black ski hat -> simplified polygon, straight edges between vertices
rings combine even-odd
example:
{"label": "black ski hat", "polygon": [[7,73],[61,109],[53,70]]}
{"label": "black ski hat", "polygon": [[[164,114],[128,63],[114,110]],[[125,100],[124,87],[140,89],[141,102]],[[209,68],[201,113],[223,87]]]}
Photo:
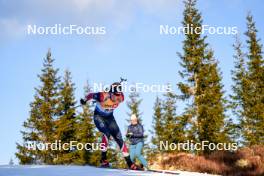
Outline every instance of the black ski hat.
{"label": "black ski hat", "polygon": [[117,93],[121,93],[122,91],[122,85],[118,82],[116,82],[112,84],[111,83],[110,92],[116,94]]}

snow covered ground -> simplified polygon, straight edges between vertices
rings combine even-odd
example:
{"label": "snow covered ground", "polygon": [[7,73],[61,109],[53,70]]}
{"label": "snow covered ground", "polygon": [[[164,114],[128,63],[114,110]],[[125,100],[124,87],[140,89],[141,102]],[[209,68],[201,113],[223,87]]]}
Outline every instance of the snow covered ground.
{"label": "snow covered ground", "polygon": [[[123,170],[111,169],[107,169],[97,168],[89,166],[55,166],[39,165],[17,166],[13,166],[4,165],[0,166],[0,176],[169,176],[169,174],[162,174],[150,172]],[[209,176],[209,174],[205,174],[190,172],[177,171],[176,173],[179,173],[180,176],[205,176],[205,175]]]}

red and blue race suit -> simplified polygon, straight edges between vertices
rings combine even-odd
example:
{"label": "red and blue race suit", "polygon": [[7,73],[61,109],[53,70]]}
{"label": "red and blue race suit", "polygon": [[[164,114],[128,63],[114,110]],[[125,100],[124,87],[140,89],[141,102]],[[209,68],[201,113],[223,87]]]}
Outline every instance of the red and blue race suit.
{"label": "red and blue race suit", "polygon": [[128,150],[122,138],[122,135],[113,115],[113,112],[115,108],[117,108],[120,103],[124,101],[124,97],[123,93],[116,95],[112,93],[108,92],[99,92],[97,93],[91,93],[86,96],[86,100],[90,100],[92,99],[96,101],[96,106],[94,112],[94,122],[99,131],[103,133],[102,139],[102,143],[104,146],[105,150],[102,150],[102,156],[101,161],[106,160],[107,148],[109,141],[110,136],[112,136],[114,140],[115,140],[122,152],[122,153],[126,160],[129,166],[133,163],[131,161],[130,159]]}
{"label": "red and blue race suit", "polygon": [[124,101],[124,97],[123,93],[121,93],[118,95],[112,94],[114,93],[104,92],[99,92],[97,93],[91,93],[86,96],[87,101],[88,100],[92,99],[96,100],[96,104],[95,113],[96,113],[101,116],[109,116],[112,114],[113,114],[114,109],[117,108],[120,103]]}

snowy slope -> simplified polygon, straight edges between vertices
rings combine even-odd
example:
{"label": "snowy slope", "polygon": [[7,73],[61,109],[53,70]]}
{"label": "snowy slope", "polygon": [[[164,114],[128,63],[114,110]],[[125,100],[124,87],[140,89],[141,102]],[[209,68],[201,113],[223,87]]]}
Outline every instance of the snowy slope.
{"label": "snowy slope", "polygon": [[[164,176],[167,174],[161,174],[149,172],[137,171],[120,170],[112,169],[107,169],[97,168],[89,166],[52,166],[33,165],[29,166],[0,166],[0,176]],[[191,172],[176,171],[178,172],[180,176],[201,176],[210,175],[208,174],[203,174]]]}

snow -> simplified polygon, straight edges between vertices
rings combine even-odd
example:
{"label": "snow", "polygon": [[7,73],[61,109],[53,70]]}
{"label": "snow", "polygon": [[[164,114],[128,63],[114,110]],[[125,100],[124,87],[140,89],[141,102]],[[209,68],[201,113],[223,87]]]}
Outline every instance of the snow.
{"label": "snow", "polygon": [[[137,171],[112,169],[108,169],[98,168],[90,166],[61,166],[39,165],[29,165],[23,166],[19,165],[11,166],[7,165],[4,165],[0,166],[0,176],[171,176],[171,174],[166,174],[156,173],[145,171]],[[209,174],[205,174],[192,172],[180,171],[176,171],[174,172],[179,173],[179,176],[209,176]]]}

